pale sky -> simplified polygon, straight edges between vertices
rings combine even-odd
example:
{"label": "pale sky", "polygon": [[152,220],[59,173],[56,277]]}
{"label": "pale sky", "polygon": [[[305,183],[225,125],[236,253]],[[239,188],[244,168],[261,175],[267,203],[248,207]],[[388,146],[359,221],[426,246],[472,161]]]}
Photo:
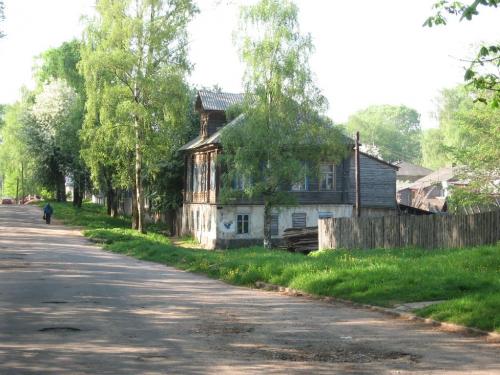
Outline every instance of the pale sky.
{"label": "pale sky", "polygon": [[[493,41],[500,36],[500,11],[486,9],[472,22],[452,22],[446,27],[423,28],[422,24],[431,11],[432,0],[360,0],[356,1],[334,0],[295,0],[300,9],[300,22],[302,31],[311,33],[316,50],[310,61],[317,83],[330,103],[329,115],[337,122],[344,122],[349,115],[372,104],[404,104],[422,113],[422,127],[435,126],[430,114],[435,110],[435,102],[440,90],[462,82],[465,62],[459,60],[472,57],[473,46],[482,41]],[[80,37],[84,24],[79,20],[82,15],[91,13],[95,0],[5,0],[6,20],[1,26],[8,35],[0,41],[0,103],[11,103],[18,99],[21,86],[32,85],[33,57],[74,37]],[[218,85],[228,92],[241,92],[243,68],[233,43],[233,31],[237,25],[238,7],[233,3],[248,3],[252,0],[196,0],[201,11],[190,26],[190,57],[195,66],[190,82],[198,87]]]}

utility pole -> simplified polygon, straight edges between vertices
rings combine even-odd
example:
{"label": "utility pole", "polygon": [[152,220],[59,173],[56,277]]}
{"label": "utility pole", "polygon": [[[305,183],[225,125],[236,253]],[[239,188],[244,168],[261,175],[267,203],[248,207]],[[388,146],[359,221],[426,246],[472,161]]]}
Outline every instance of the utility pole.
{"label": "utility pole", "polygon": [[360,217],[361,215],[361,207],[360,201],[361,203],[360,181],[360,162],[359,145],[360,147],[359,140],[359,131],[356,132],[355,151],[355,211],[356,217]]}

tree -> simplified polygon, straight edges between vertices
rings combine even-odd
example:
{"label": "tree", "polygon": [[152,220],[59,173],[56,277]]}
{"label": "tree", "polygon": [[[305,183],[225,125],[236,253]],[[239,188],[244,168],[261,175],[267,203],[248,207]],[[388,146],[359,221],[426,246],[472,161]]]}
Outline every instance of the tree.
{"label": "tree", "polygon": [[447,165],[451,165],[452,161],[446,147],[444,147],[443,140],[443,131],[438,128],[431,128],[423,131],[421,140],[422,150],[422,166],[435,170],[436,170]]}
{"label": "tree", "polygon": [[382,105],[380,106],[371,106],[352,115],[348,120],[346,127],[348,133],[353,134],[357,131],[360,131],[361,144],[373,145],[377,146],[383,159],[389,161],[406,160],[417,164],[421,159],[420,136],[421,138],[420,116],[416,110],[403,106]]}
{"label": "tree", "polygon": [[[475,57],[470,62],[470,66],[465,70],[464,80],[472,87],[476,90],[474,100],[485,103],[489,103],[496,108],[500,105],[500,43],[496,43],[491,45],[481,45]],[[478,7],[498,8],[500,4],[500,0],[475,0],[471,3],[467,4],[457,1],[441,0],[433,5],[436,13],[425,21],[424,26],[447,25],[447,19],[446,14],[460,17],[460,21],[465,20],[470,20],[479,14]]]}
{"label": "tree", "polygon": [[14,104],[4,107],[3,125],[0,128],[0,180],[2,180],[3,195],[15,197],[17,195],[33,194],[39,192],[39,185],[33,173],[36,163],[30,156],[24,141],[22,121],[28,109],[24,96],[21,101]]}
{"label": "tree", "polygon": [[72,158],[75,146],[71,141],[78,138],[73,135],[80,125],[81,116],[77,113],[80,105],[78,94],[63,80],[56,80],[44,85],[39,93],[34,96],[34,101],[22,119],[23,129],[23,138],[31,155],[38,163],[37,173],[40,182],[47,188],[54,188],[56,192],[56,199],[61,202],[66,200],[65,184],[67,175],[72,165]]}
{"label": "tree", "polygon": [[[4,21],[5,17],[4,12],[4,4],[3,0],[0,0],[0,23]],[[0,39],[5,36],[5,35],[0,28]]]}
{"label": "tree", "polygon": [[[98,16],[89,22],[85,34],[85,46],[83,50],[81,69],[87,82],[87,95],[93,112],[86,121],[88,127],[96,126],[115,127],[118,133],[117,141],[131,143],[135,160],[134,172],[135,198],[137,210],[134,220],[139,231],[144,232],[144,167],[152,158],[157,156],[159,150],[156,146],[161,146],[161,150],[171,152],[177,146],[175,130],[178,126],[184,126],[189,94],[185,79],[190,67],[187,57],[187,24],[196,12],[196,8],[191,0],[98,0],[96,7]],[[101,123],[104,109],[108,115],[107,123]],[[120,157],[124,160],[129,154],[126,146]],[[91,150],[93,145],[87,145]]]}
{"label": "tree", "polygon": [[[287,191],[290,186],[304,178],[305,174],[316,174],[320,160],[327,154],[331,161],[340,160],[347,150],[346,145],[341,143],[340,131],[332,126],[330,121],[320,114],[326,110],[327,102],[314,85],[307,61],[313,48],[310,36],[299,33],[298,9],[291,1],[261,0],[257,4],[241,8],[241,24],[239,36],[241,58],[246,65],[244,82],[246,95],[242,107],[242,115],[233,121],[233,126],[228,125],[221,136],[224,150],[222,162],[227,172],[223,176],[223,200],[239,194],[251,199],[262,199],[264,203],[264,247],[271,248],[271,215],[273,209],[282,205],[295,203]],[[234,191],[231,187],[236,179],[242,191]]]}
{"label": "tree", "polygon": [[84,193],[88,185],[88,170],[81,156],[80,131],[82,127],[84,112],[84,108],[86,97],[85,93],[83,76],[79,73],[77,66],[80,61],[80,54],[81,42],[74,40],[69,42],[65,42],[57,48],[50,49],[41,54],[38,65],[35,70],[38,86],[41,87],[56,81],[64,81],[64,84],[73,91],[75,97],[70,109],[73,112],[67,116],[69,121],[65,124],[63,131],[63,136],[58,145],[61,153],[64,154],[65,163],[63,168],[66,175],[71,178],[73,185],[73,204],[78,207],[81,207]]}
{"label": "tree", "polygon": [[435,130],[440,141],[436,139],[433,147],[424,147],[424,160],[444,160],[438,164],[453,163],[459,167],[459,177],[469,182],[467,186],[455,195],[461,199],[455,199],[456,204],[460,201],[469,203],[474,200],[482,203],[492,197],[489,195],[497,189],[491,182],[500,179],[500,168],[499,164],[500,156],[500,111],[492,107],[478,102],[474,103],[471,99],[476,93],[468,86],[459,86],[454,88],[442,90],[438,113],[439,121],[439,129]]}

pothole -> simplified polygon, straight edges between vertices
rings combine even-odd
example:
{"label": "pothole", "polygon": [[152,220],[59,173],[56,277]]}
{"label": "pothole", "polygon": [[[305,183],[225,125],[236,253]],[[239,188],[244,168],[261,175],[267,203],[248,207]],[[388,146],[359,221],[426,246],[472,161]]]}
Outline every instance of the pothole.
{"label": "pothole", "polygon": [[238,324],[207,324],[200,327],[193,332],[196,333],[200,333],[210,335],[221,335],[242,334],[254,332],[255,328],[247,324],[236,323]]}
{"label": "pothole", "polygon": [[40,332],[78,332],[83,331],[80,329],[75,327],[65,326],[57,326],[55,327],[45,327],[38,330]]}
{"label": "pothole", "polygon": [[137,357],[136,360],[141,361],[161,361],[169,358],[169,356],[165,354],[146,354]]}
{"label": "pothole", "polygon": [[302,349],[270,348],[258,348],[251,349],[249,354],[261,356],[270,360],[275,360],[297,362],[317,362],[340,363],[365,363],[378,362],[388,360],[401,360],[411,362],[417,362],[419,357],[409,353],[397,351],[377,351],[370,349],[347,349],[339,348],[327,351],[320,351],[316,352]]}
{"label": "pothole", "polygon": [[43,301],[40,303],[47,304],[65,304],[69,302],[65,301],[60,301],[55,300],[51,301]]}

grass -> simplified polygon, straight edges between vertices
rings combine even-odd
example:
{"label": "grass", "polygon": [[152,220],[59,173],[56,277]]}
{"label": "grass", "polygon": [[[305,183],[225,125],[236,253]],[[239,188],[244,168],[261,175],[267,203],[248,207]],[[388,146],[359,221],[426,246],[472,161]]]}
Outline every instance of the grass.
{"label": "grass", "polygon": [[[447,300],[443,303],[432,305],[416,312],[422,316],[483,329],[500,332],[500,244],[463,249],[426,250],[418,249],[382,249],[366,251],[319,251],[306,256],[280,251],[270,251],[257,247],[226,251],[209,251],[194,248],[196,243],[184,238],[183,247],[174,246],[170,239],[158,233],[140,234],[130,229],[130,224],[125,218],[113,219],[106,216],[102,208],[87,204],[80,210],[68,206],[55,204],[55,216],[67,223],[85,227],[85,235],[106,242],[104,246],[107,250],[141,259],[170,265],[189,271],[203,274],[234,284],[252,286],[257,280],[289,287],[322,296],[333,296],[386,307],[408,302]],[[186,249],[185,244],[194,247]]]}

